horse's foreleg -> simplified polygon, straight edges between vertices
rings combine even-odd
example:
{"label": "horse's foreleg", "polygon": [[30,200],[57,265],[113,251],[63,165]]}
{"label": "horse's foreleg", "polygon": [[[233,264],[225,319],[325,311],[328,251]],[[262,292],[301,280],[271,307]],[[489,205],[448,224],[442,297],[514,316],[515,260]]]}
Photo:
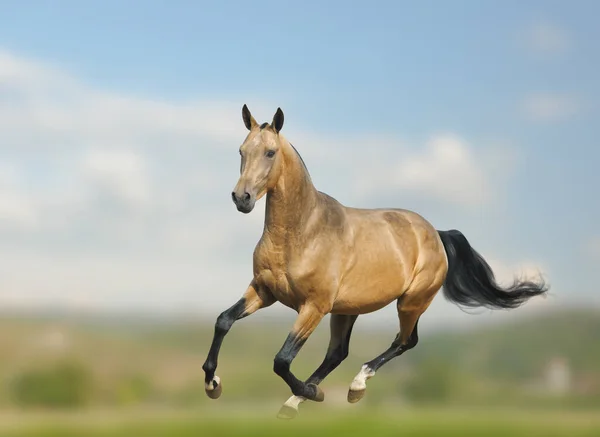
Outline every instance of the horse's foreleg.
{"label": "horse's foreleg", "polygon": [[[354,315],[342,315],[332,314],[330,320],[330,341],[326,355],[322,363],[316,371],[306,380],[306,384],[313,384],[318,385],[336,368],[337,368],[348,355],[349,349],[349,343],[353,326],[358,316]],[[298,405],[307,399],[300,396],[292,395],[283,406],[281,414],[287,411],[287,416],[292,417],[297,413]]]}
{"label": "horse's foreleg", "polygon": [[[325,313],[310,305],[305,305],[300,311],[295,323],[284,344],[274,359],[274,371],[279,376],[287,383],[294,395],[307,399],[320,402],[324,400],[324,395],[317,385],[313,383],[307,384],[294,376],[290,369],[291,363],[306,341],[325,315]],[[279,417],[284,418],[289,418],[281,411]]]}
{"label": "horse's foreleg", "polygon": [[251,314],[260,309],[273,304],[275,300],[268,294],[259,292],[254,284],[251,284],[238,302],[220,314],[216,321],[213,339],[206,361],[202,367],[205,373],[205,389],[208,396],[213,399],[217,399],[221,395],[222,387],[219,377],[214,375],[217,365],[219,352],[224,338],[230,329],[234,322]]}

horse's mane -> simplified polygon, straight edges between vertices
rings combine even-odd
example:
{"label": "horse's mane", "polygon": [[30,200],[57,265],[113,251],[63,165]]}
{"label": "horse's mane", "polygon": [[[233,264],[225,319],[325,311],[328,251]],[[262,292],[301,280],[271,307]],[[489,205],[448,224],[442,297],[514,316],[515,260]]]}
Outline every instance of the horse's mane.
{"label": "horse's mane", "polygon": [[298,156],[299,157],[306,172],[309,176],[310,178],[310,175],[307,167],[302,157],[294,146],[290,143],[289,143],[292,148]]}

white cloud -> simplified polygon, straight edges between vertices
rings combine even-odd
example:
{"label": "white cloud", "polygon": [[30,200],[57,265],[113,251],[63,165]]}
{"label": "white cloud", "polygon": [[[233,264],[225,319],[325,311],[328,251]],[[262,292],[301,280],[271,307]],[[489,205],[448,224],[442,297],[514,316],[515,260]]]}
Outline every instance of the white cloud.
{"label": "white cloud", "polygon": [[[228,195],[237,180],[239,168],[237,149],[245,135],[239,102],[199,101],[175,102],[121,95],[92,88],[62,70],[0,51],[0,162],[4,163],[0,171],[0,254],[5,261],[0,267],[0,302],[4,305],[81,305],[105,307],[147,306],[159,309],[176,306],[214,311],[234,302],[244,290],[252,273],[252,251],[262,231],[264,199],[250,216],[238,214]],[[493,192],[493,166],[459,136],[446,135],[433,137],[421,153],[403,141],[366,134],[362,138],[324,137],[290,125],[285,130],[306,159],[313,177],[324,184],[357,182],[362,192],[346,185],[339,192],[352,201],[363,193],[387,186],[435,200],[442,199],[466,207],[487,200]],[[273,109],[262,103],[250,105],[257,118],[270,119]]]}
{"label": "white cloud", "polygon": [[409,156],[400,163],[393,179],[400,188],[411,188],[429,192],[440,198],[451,198],[459,202],[468,204],[484,202],[488,188],[483,170],[464,141],[457,137],[448,135],[435,137],[427,144],[425,153]]}
{"label": "white cloud", "polygon": [[[230,288],[231,299],[221,294],[220,301],[229,301],[242,293],[248,278],[234,261],[219,261],[236,240],[237,234],[252,233],[254,220],[242,220],[229,199],[229,192],[237,177],[237,145],[245,135],[239,105],[213,101],[172,102],[124,96],[91,88],[64,71],[0,51],[0,161],[4,163],[0,172],[0,241],[6,249],[5,274],[0,277],[0,301],[39,305],[85,301],[101,306],[153,302],[157,308],[165,307],[161,299],[177,301],[178,295],[192,301],[205,302],[206,286]],[[244,265],[251,265],[251,247],[247,244],[248,256]],[[231,151],[222,149],[227,143]]]}
{"label": "white cloud", "polygon": [[89,151],[85,156],[82,164],[85,175],[87,177],[102,190],[104,190],[127,203],[136,205],[145,204],[150,201],[150,187],[143,157],[139,154],[128,150],[116,150],[99,149]]}
{"label": "white cloud", "polygon": [[546,122],[559,121],[570,117],[576,114],[581,108],[581,104],[579,100],[573,96],[549,93],[539,93],[526,96],[521,105],[521,110],[528,119],[535,121]]}
{"label": "white cloud", "polygon": [[450,134],[440,134],[432,137],[421,151],[415,152],[415,148],[410,149],[404,145],[397,147],[396,153],[390,156],[383,167],[381,162],[370,166],[368,162],[360,166],[366,170],[357,176],[358,191],[366,195],[379,190],[414,193],[423,196],[428,196],[437,201],[443,201],[468,207],[491,203],[497,199],[496,189],[499,184],[494,183],[493,178],[497,172],[499,159],[503,160],[502,164],[509,164],[501,169],[505,176],[510,172],[513,157],[508,150],[504,150],[500,156],[497,148],[489,147],[485,154],[477,154],[474,148],[458,135]]}
{"label": "white cloud", "polygon": [[571,47],[571,37],[565,29],[555,24],[548,22],[539,22],[530,26],[523,34],[523,39],[526,46],[532,52],[544,55],[556,55],[565,53]]}
{"label": "white cloud", "polygon": [[4,226],[11,227],[15,226],[18,228],[30,228],[36,224],[37,220],[37,213],[34,203],[28,194],[21,188],[18,180],[17,171],[4,165],[0,169],[0,228]]}
{"label": "white cloud", "polygon": [[24,88],[34,92],[39,91],[50,84],[54,86],[65,84],[67,78],[65,74],[47,65],[42,65],[38,63],[22,57],[17,57],[8,52],[0,50],[0,84]]}
{"label": "white cloud", "polygon": [[0,88],[3,92],[0,107],[0,127],[4,137],[20,142],[23,147],[57,150],[69,146],[83,147],[81,140],[99,142],[106,144],[132,144],[144,149],[154,146],[168,144],[172,151],[202,141],[203,146],[217,147],[224,142],[240,142],[243,130],[240,120],[240,105],[220,101],[172,102],[125,96],[90,88],[65,72],[0,51]]}

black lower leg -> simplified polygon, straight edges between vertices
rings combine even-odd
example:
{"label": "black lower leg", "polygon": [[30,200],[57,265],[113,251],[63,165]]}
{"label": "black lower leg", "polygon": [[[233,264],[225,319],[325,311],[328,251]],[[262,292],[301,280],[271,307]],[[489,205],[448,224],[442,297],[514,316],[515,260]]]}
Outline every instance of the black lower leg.
{"label": "black lower leg", "polygon": [[313,384],[317,385],[321,383],[334,369],[338,367],[347,356],[347,350],[340,344],[337,348],[332,351],[328,351],[327,355],[321,364],[318,368],[306,381],[307,384]]}
{"label": "black lower leg", "polygon": [[241,298],[237,303],[219,315],[215,325],[213,340],[206,360],[202,368],[205,372],[205,382],[208,383],[212,381],[214,377],[218,359],[219,352],[224,338],[235,321],[245,316],[246,298]]}
{"label": "black lower leg", "polygon": [[290,369],[291,363],[305,342],[305,340],[297,337],[294,333],[290,333],[286,339],[285,343],[277,354],[274,360],[274,372],[286,382],[295,395],[302,395],[305,389],[305,384],[293,375]]}
{"label": "black lower leg", "polygon": [[316,385],[312,384],[307,384],[295,377],[290,370],[291,363],[307,339],[298,338],[295,334],[290,333],[281,349],[277,354],[274,360],[274,372],[286,382],[294,395],[303,397],[312,400],[322,400],[317,398],[318,391]]}
{"label": "black lower leg", "polygon": [[400,335],[398,335],[389,348],[383,353],[374,359],[364,364],[371,370],[377,371],[379,368],[392,359],[415,347],[418,342],[418,335],[417,331],[418,319],[415,323],[413,330],[407,341],[403,344]]}
{"label": "black lower leg", "polygon": [[331,324],[331,337],[330,344],[325,357],[318,369],[306,380],[306,384],[313,384],[318,385],[334,370],[347,358],[349,351],[349,344],[353,326],[358,316],[340,316],[332,315]]}

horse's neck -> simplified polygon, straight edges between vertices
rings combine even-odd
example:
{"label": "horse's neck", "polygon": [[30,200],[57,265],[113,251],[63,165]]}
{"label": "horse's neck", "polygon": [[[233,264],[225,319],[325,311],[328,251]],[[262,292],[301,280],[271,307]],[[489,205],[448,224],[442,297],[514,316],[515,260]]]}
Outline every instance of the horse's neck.
{"label": "horse's neck", "polygon": [[267,193],[265,220],[265,229],[272,238],[279,238],[287,240],[302,232],[303,226],[316,206],[318,193],[300,157],[289,143],[283,148],[284,156],[284,168],[276,186]]}

